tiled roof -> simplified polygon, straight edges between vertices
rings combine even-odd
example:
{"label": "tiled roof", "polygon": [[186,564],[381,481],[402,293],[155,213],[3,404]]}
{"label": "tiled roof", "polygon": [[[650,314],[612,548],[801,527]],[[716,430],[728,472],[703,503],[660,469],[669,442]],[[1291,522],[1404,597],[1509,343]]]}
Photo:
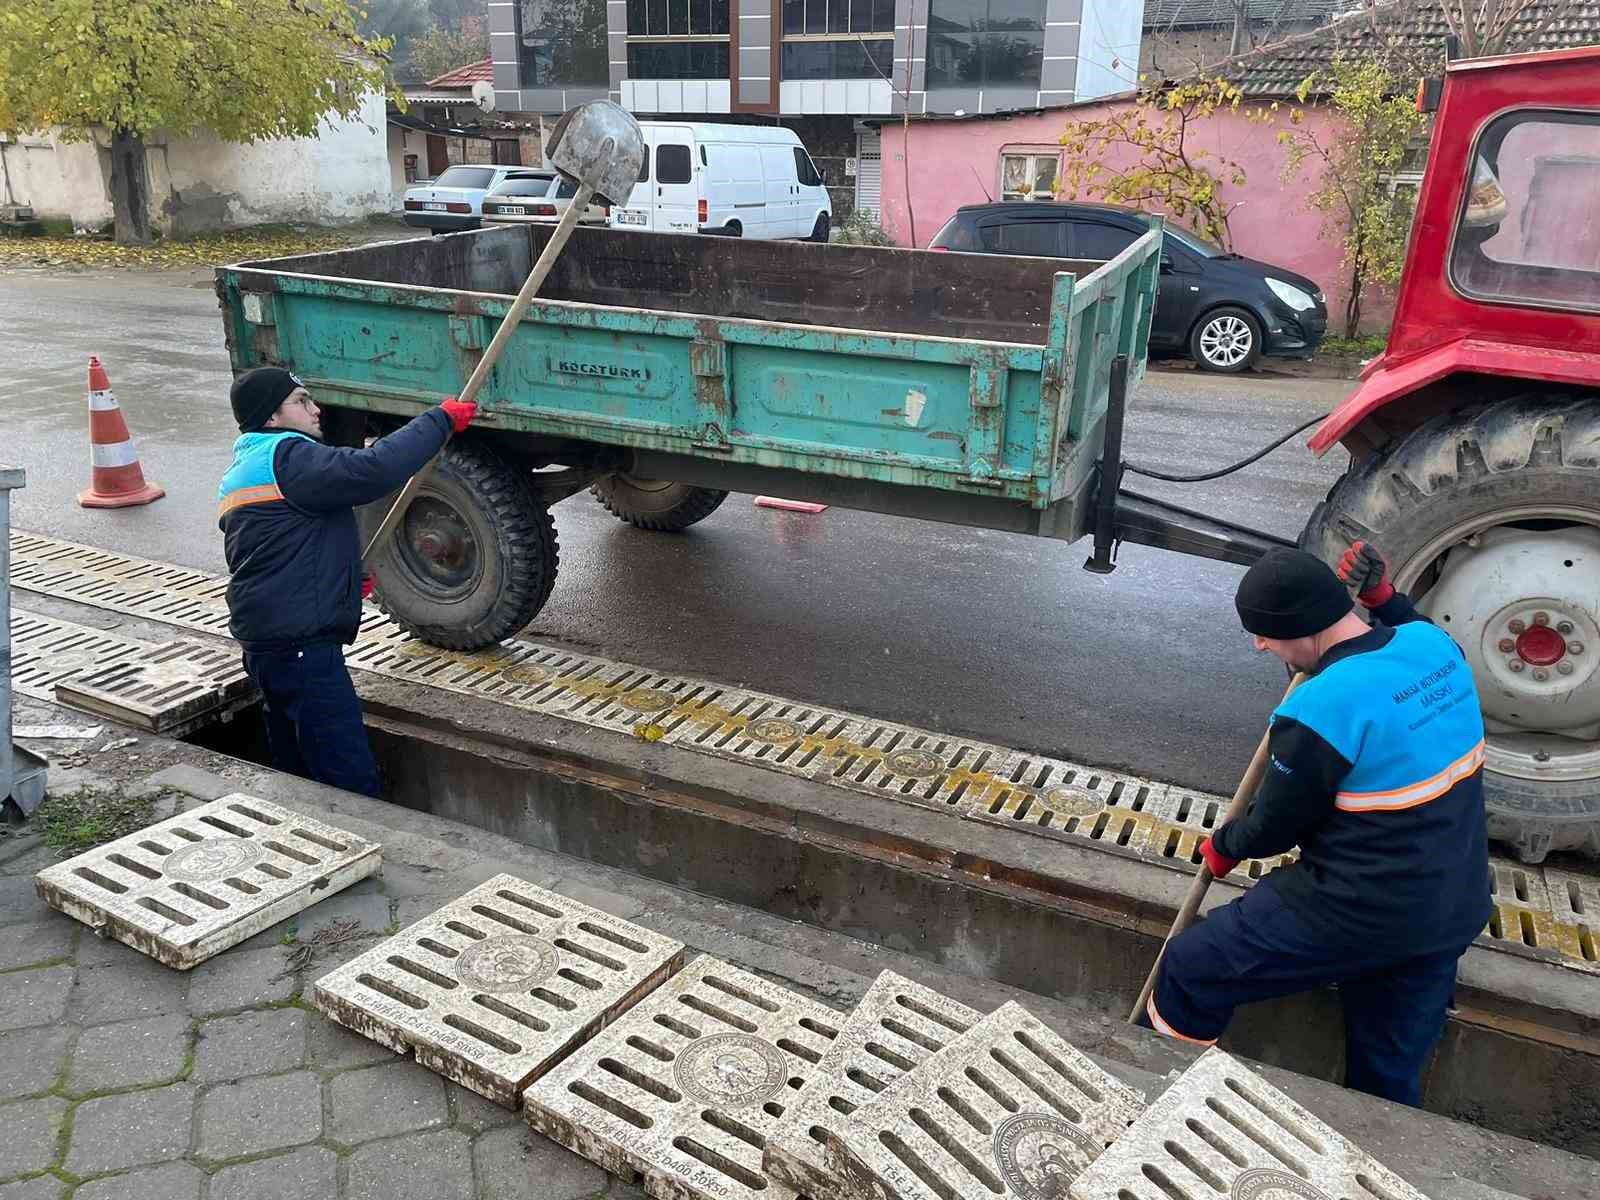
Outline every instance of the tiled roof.
{"label": "tiled roof", "polygon": [[[1448,28],[1439,4],[1433,0],[1406,0],[1402,3],[1379,3],[1373,11],[1351,12],[1318,29],[1255,50],[1222,63],[1212,70],[1238,84],[1248,96],[1291,96],[1307,77],[1326,72],[1338,53],[1359,53],[1385,39],[1417,63],[1436,61],[1442,66]],[[1530,40],[1530,34],[1545,18],[1554,0],[1537,0],[1518,18],[1510,44],[1513,51],[1548,51],[1600,44],[1600,2],[1566,3],[1561,14]]]}
{"label": "tiled roof", "polygon": [[[1150,32],[1187,27],[1232,26],[1236,4],[1231,0],[1145,0],[1144,29]],[[1323,20],[1351,6],[1351,0],[1248,0],[1248,19],[1253,23],[1303,24]]]}
{"label": "tiled roof", "polygon": [[468,64],[454,69],[426,82],[428,87],[453,87],[470,88],[475,82],[492,82],[492,59],[486,55],[481,61]]}

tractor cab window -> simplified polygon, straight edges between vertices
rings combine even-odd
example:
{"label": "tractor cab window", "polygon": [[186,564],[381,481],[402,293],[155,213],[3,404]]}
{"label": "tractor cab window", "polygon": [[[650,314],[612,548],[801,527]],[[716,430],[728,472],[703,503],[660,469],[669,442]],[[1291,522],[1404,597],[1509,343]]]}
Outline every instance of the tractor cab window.
{"label": "tractor cab window", "polygon": [[1453,243],[1451,277],[1461,292],[1478,299],[1569,309],[1600,310],[1600,173],[1600,118],[1590,114],[1550,112],[1509,113],[1492,123],[1481,136]]}

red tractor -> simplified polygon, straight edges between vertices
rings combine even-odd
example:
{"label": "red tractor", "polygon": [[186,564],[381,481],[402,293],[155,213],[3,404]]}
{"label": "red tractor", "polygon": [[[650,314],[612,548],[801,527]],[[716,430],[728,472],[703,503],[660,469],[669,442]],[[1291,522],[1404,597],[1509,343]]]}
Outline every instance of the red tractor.
{"label": "red tractor", "polygon": [[1550,850],[1573,849],[1600,856],[1600,48],[1455,62],[1421,94],[1437,116],[1388,347],[1364,372],[1357,390],[1320,425],[1309,444],[1319,456],[1341,443],[1350,455],[1349,469],[1312,514],[1301,543],[1331,562],[1354,539],[1370,539],[1389,559],[1396,583],[1462,645],[1475,673],[1489,733],[1485,781],[1491,835],[1514,847],[1525,862],[1539,862]]}

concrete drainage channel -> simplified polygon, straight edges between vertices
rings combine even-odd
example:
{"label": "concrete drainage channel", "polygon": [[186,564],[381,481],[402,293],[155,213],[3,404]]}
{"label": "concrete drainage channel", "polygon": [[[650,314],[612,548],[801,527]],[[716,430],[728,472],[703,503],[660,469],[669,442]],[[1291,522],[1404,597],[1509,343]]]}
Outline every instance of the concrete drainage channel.
{"label": "concrete drainage channel", "polygon": [[[397,641],[379,618],[351,655],[394,803],[917,955],[949,969],[1052,996],[1094,1013],[1125,1012],[1187,881],[1188,861],[1214,799],[991,747],[970,746],[732,688],[704,701],[720,724],[746,716],[741,735],[709,751],[685,714],[695,713],[696,681],[676,680],[523,643],[492,656],[447,655]],[[1499,926],[1464,961],[1460,1005],[1427,1083],[1430,1109],[1579,1153],[1600,1155],[1600,1111],[1582,1098],[1600,1094],[1600,995],[1592,925],[1600,903],[1593,875],[1501,865]],[[26,587],[48,618],[70,622],[88,606],[130,614],[118,631],[148,632],[173,623],[205,640],[216,631],[216,581],[99,552],[86,564],[47,539],[34,539],[21,552]],[[1322,994],[1246,1010],[1229,1037],[1231,1050],[1306,1074],[1333,1079],[1342,1051],[1336,999]],[[194,741],[259,760],[256,723],[246,718],[190,735]],[[805,770],[777,770],[769,761],[790,746],[812,754]],[[460,681],[491,675],[512,691],[506,697],[476,694]],[[842,786],[826,758],[849,761]],[[568,696],[537,700],[556,683]]]}

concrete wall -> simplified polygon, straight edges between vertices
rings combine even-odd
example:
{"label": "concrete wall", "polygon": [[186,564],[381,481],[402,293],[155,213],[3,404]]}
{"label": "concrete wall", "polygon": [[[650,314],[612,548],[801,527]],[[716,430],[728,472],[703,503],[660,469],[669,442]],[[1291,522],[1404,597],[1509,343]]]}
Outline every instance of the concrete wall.
{"label": "concrete wall", "polygon": [[406,155],[415,155],[417,162],[417,177],[422,180],[429,177],[426,134],[390,124],[387,128],[387,152],[390,170],[391,207],[398,208],[402,205],[405,190],[409,186],[405,180],[404,161]]}
{"label": "concrete wall", "polygon": [[[1243,255],[1262,259],[1301,273],[1318,282],[1328,294],[1332,329],[1339,333],[1347,290],[1340,239],[1323,233],[1324,215],[1310,209],[1303,198],[1315,189],[1319,171],[1308,161],[1302,176],[1287,185],[1282,178],[1286,155],[1273,127],[1251,122],[1245,113],[1224,112],[1191,129],[1190,146],[1241,164],[1248,180],[1243,188],[1223,184],[1223,197],[1238,203],[1229,220],[1234,249]],[[925,247],[958,207],[999,198],[999,156],[1008,149],[1048,150],[1056,145],[1069,121],[1100,119],[1114,106],[1131,103],[1122,99],[1006,119],[913,121],[910,128],[910,192],[917,244]],[[911,244],[906,198],[907,153],[902,125],[889,121],[882,126],[882,225],[901,245]],[[1382,297],[1369,295],[1365,325],[1376,330],[1387,326],[1389,311]],[[1330,128],[1334,119],[1326,110],[1311,109],[1305,119],[1307,127],[1321,132]],[[1127,152],[1111,151],[1105,161],[1114,164],[1131,160]]]}
{"label": "concrete wall", "polygon": [[[209,134],[180,139],[158,134],[147,140],[153,218],[166,233],[176,236],[263,223],[352,221],[391,208],[392,184],[383,98],[375,92],[366,98],[357,119],[324,124],[321,136],[309,139],[276,139],[247,144],[225,142]],[[5,165],[16,202],[31,204],[41,216],[70,218],[78,227],[97,227],[110,222],[109,161],[104,134],[96,143],[65,143],[47,135],[4,145]]]}

